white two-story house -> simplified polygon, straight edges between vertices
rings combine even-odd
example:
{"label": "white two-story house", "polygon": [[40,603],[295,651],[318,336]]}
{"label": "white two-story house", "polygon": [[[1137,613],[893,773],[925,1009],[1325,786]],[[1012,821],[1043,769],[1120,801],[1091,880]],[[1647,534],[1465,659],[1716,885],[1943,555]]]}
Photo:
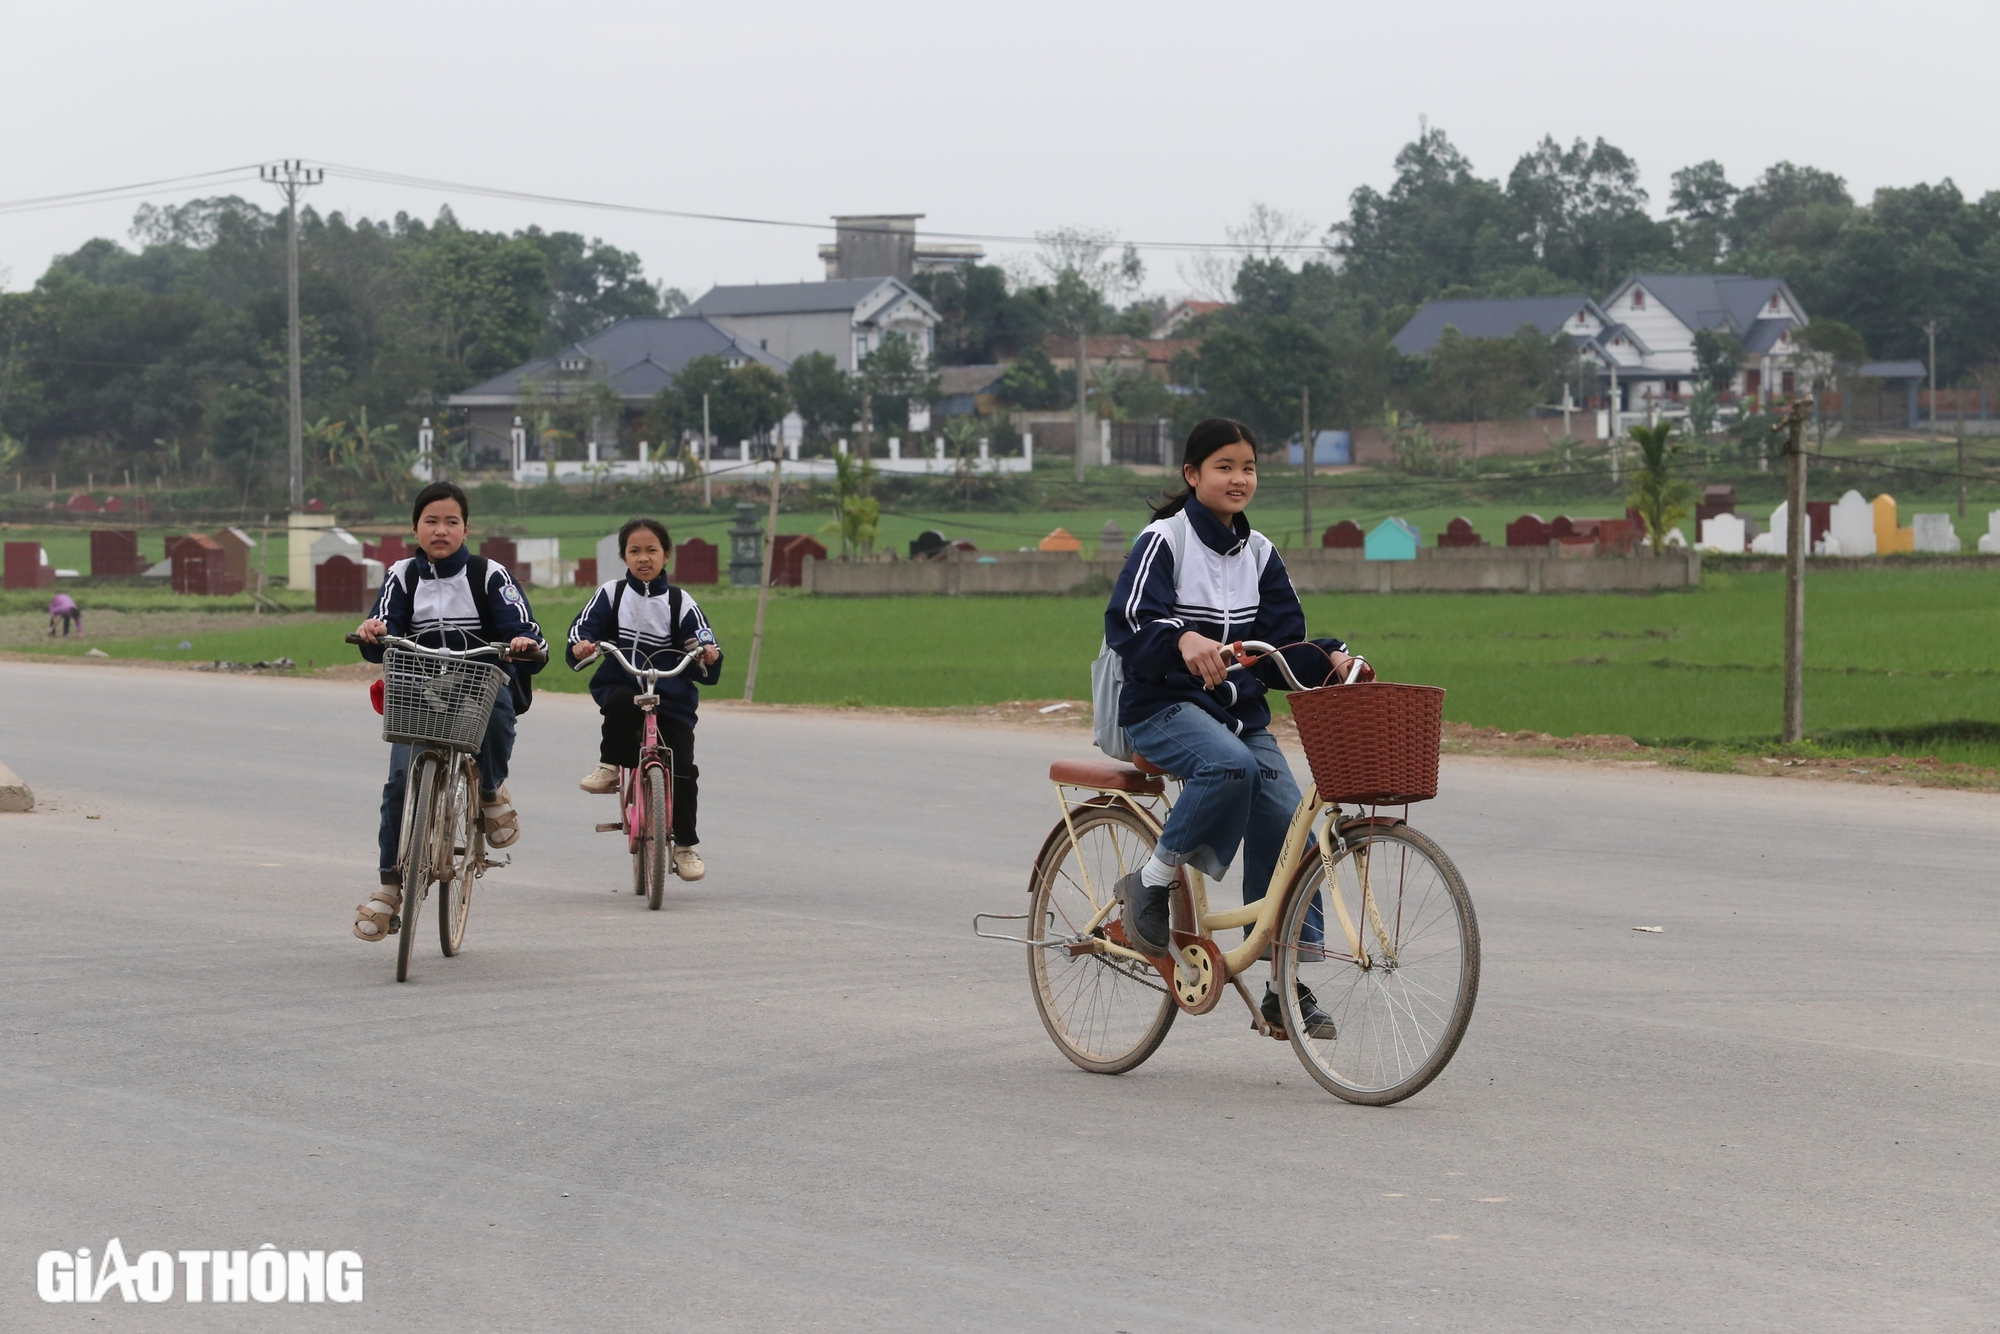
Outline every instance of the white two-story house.
{"label": "white two-story house", "polygon": [[854,372],[859,361],[892,333],[909,339],[919,360],[932,356],[940,317],[933,307],[897,277],[882,277],[803,283],[715,287],[687,308],[686,314],[704,318],[742,340],[789,363],[812,351],[831,355],[843,371]]}
{"label": "white two-story house", "polygon": [[1584,295],[1439,300],[1426,303],[1391,342],[1405,356],[1426,356],[1448,326],[1469,338],[1508,338],[1528,324],[1550,338],[1570,338],[1581,364],[1593,371],[1596,385],[1586,393],[1607,408],[1610,432],[1617,435],[1630,421],[1657,413],[1676,415],[1698,379],[1693,342],[1698,329],[1721,329],[1733,334],[1745,349],[1729,392],[1744,402],[1793,393],[1800,352],[1795,333],[1809,319],[1784,280],[1723,275],[1637,274],[1627,279],[1601,304]]}
{"label": "white two-story house", "polygon": [[1601,305],[1611,323],[1591,349],[1600,365],[1606,394],[1623,414],[1675,410],[1699,377],[1693,348],[1697,330],[1721,329],[1733,335],[1745,349],[1729,391],[1740,400],[1753,403],[1794,392],[1800,349],[1795,333],[1809,322],[1804,309],[1783,279],[1725,275],[1637,274],[1627,279]]}

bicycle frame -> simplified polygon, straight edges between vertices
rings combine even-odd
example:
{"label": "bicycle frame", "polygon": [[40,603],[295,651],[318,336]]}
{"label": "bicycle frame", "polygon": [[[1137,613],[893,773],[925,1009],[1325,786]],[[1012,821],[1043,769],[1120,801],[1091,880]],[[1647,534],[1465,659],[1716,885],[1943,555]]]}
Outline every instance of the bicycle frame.
{"label": "bicycle frame", "polygon": [[[659,702],[657,681],[679,677],[699,656],[685,651],[680,662],[671,670],[636,667],[616,644],[598,644],[597,651],[608,655],[640,685],[640,693],[633,698],[643,715],[639,765],[631,768],[621,767],[620,796],[623,828],[628,838],[628,851],[636,854],[647,833],[641,782],[647,769],[658,768],[665,771],[668,829],[666,838],[671,839],[673,788],[672,751],[660,743],[656,710]],[[596,655],[575,665],[578,671]],[[600,833],[617,827],[599,826]]]}
{"label": "bicycle frame", "polygon": [[[1341,818],[1338,805],[1321,802],[1316,784],[1309,782],[1292,817],[1266,893],[1258,902],[1212,912],[1207,903],[1206,878],[1192,867],[1186,868],[1193,929],[1191,934],[1209,941],[1211,952],[1221,963],[1219,982],[1234,980],[1268,951],[1308,848],[1316,843],[1328,886],[1334,884],[1334,863],[1348,844],[1347,831],[1401,820],[1376,817]],[[1077,845],[1073,814],[1089,804],[1122,804],[1149,824],[1157,839],[1173,806],[1167,795],[1137,797],[1123,789],[1094,787],[1086,783],[1051,780],[1072,848]],[[1365,968],[1370,966],[1370,952],[1342,894],[1329,893],[1351,956]],[[1117,906],[1108,886],[1091,885],[1088,868],[1079,857],[1078,868],[1095,910],[1078,935],[1089,938]],[[1274,646],[1241,640],[1233,647],[1238,666],[1248,666],[1263,656],[1271,656],[1294,688],[1305,689]],[[1393,937],[1379,917],[1364,860],[1359,867],[1363,906],[1385,958],[1393,954]],[[1110,940],[1092,939],[1091,950],[1155,967],[1157,960]],[[1216,931],[1248,926],[1248,939],[1234,950],[1224,951],[1212,944]],[[1096,792],[1097,796],[1076,801],[1069,790]],[[1358,658],[1346,681],[1354,681],[1362,668]],[[1121,852],[1120,876],[1136,868],[1123,865]],[[1176,954],[1176,968],[1188,966]]]}

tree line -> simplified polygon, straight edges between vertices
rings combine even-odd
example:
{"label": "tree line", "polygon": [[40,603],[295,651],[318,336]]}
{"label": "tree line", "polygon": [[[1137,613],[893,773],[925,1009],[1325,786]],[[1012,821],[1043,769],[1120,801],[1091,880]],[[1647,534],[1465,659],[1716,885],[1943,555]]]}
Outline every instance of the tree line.
{"label": "tree line", "polygon": [[[1952,181],[1882,189],[1860,202],[1832,172],[1782,161],[1740,187],[1713,161],[1674,171],[1663,217],[1655,217],[1635,161],[1612,144],[1542,140],[1503,177],[1483,177],[1439,128],[1401,149],[1390,184],[1353,191],[1344,217],[1322,230],[1261,206],[1231,236],[1235,251],[1182,270],[1182,283],[1230,304],[1196,321],[1166,383],[1094,369],[1087,389],[1097,412],[1134,421],[1228,413],[1277,440],[1297,430],[1303,389],[1320,424],[1363,424],[1391,409],[1436,418],[1515,415],[1558,391],[1560,351],[1530,339],[1458,340],[1425,360],[1399,357],[1388,339],[1429,298],[1604,293],[1635,269],[1783,276],[1849,359],[1925,356],[1924,320],[1939,321],[1939,383],[1989,382],[2000,365],[2000,193],[1968,200]],[[282,472],[285,325],[283,216],[230,196],[138,211],[128,245],[100,237],[55,260],[30,291],[0,295],[0,473],[157,477],[252,492]],[[569,231],[485,232],[461,226],[446,208],[430,223],[404,214],[378,221],[303,209],[300,228],[305,400],[315,466],[359,484],[392,472],[420,414],[438,418],[449,394],[627,317],[675,314],[684,296],[647,279],[636,255]],[[904,430],[910,404],[936,399],[938,365],[1008,363],[997,390],[1005,405],[1052,410],[1075,403],[1074,369],[1044,354],[1048,334],[1147,336],[1166,302],[1143,294],[1139,257],[1102,232],[1052,231],[1034,269],[979,265],[917,276],[912,285],[941,312],[936,365],[892,340],[853,378],[824,358],[802,358],[789,376],[725,375],[722,365],[698,363],[648,410],[646,428],[663,441],[696,430],[702,391],[719,439],[760,435],[774,409],[797,408],[816,437],[864,423],[871,432]]]}

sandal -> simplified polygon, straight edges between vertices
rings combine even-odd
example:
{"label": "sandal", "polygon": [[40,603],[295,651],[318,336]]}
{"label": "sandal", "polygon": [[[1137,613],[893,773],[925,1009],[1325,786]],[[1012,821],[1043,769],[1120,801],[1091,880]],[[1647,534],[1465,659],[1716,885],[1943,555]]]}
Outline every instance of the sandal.
{"label": "sandal", "polygon": [[396,916],[400,911],[402,899],[399,886],[383,883],[369,900],[358,906],[353,932],[356,937],[368,941],[384,940],[397,929]]}
{"label": "sandal", "polygon": [[493,848],[504,849],[516,842],[520,834],[520,827],[507,787],[504,783],[490,803],[482,798],[481,815],[487,844]]}

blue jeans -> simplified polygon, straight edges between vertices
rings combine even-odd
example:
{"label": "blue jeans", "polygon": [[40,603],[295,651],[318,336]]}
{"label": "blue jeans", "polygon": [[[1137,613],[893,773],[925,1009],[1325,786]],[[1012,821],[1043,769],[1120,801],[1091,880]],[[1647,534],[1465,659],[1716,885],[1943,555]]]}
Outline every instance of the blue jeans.
{"label": "blue jeans", "polygon": [[[498,692],[478,757],[482,800],[490,800],[507,779],[516,729],[516,715],[511,690],[504,684]],[[401,824],[411,747],[401,743],[392,745],[388,778],[384,784],[378,837],[381,874],[395,874],[401,834]]]}
{"label": "blue jeans", "polygon": [[[1151,763],[1183,780],[1183,789],[1165,825],[1155,853],[1168,865],[1188,864],[1213,879],[1225,874],[1241,843],[1244,853],[1243,901],[1247,904],[1264,899],[1291,821],[1302,795],[1276,742],[1264,727],[1236,736],[1214,716],[1194,704],[1176,704],[1125,729],[1131,745]],[[1322,937],[1322,911],[1317,902],[1308,912],[1300,934],[1303,943],[1318,943]]]}

